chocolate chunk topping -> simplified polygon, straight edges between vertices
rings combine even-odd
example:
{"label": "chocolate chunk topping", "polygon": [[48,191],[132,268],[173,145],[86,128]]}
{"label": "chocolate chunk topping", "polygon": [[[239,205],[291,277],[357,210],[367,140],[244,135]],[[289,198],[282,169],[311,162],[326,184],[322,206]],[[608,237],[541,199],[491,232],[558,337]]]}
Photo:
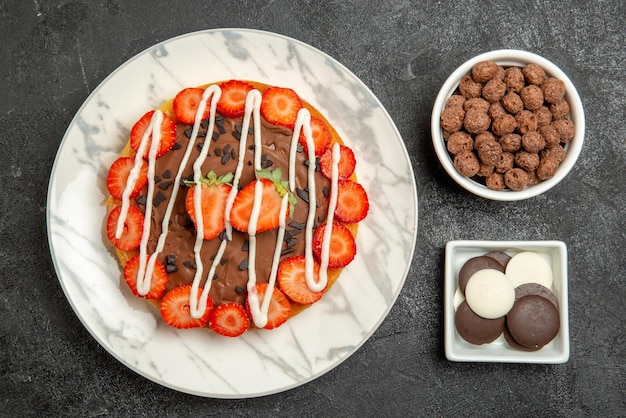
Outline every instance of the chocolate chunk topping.
{"label": "chocolate chunk topping", "polygon": [[166,272],[169,273],[177,272],[178,271],[178,267],[174,265],[168,264],[166,266]]}
{"label": "chocolate chunk topping", "polygon": [[295,251],[294,248],[290,248],[292,247],[284,249],[281,252],[281,256],[283,256],[294,252]]}
{"label": "chocolate chunk topping", "polygon": [[145,206],[146,202],[146,196],[142,195],[136,199],[136,203],[140,205]]}
{"label": "chocolate chunk topping", "polygon": [[171,179],[171,171],[168,169],[166,169],[163,173],[163,178],[169,179],[170,177]]}
{"label": "chocolate chunk topping", "polygon": [[247,251],[249,250],[249,240],[245,240],[245,241],[242,246],[242,251],[246,252]]}
{"label": "chocolate chunk topping", "polygon": [[247,270],[248,266],[248,258],[246,258],[240,263],[239,267],[238,265],[239,270]]}
{"label": "chocolate chunk topping", "polygon": [[179,143],[175,143],[172,147],[171,150],[174,151],[181,149],[182,147]]}
{"label": "chocolate chunk topping", "polygon": [[214,150],[214,154],[217,156],[221,156],[222,154],[222,150],[221,148],[217,148]]}
{"label": "chocolate chunk topping", "polygon": [[170,187],[173,182],[174,181],[167,181],[159,183],[158,187],[163,190],[165,190]]}
{"label": "chocolate chunk topping", "polygon": [[158,207],[160,204],[161,203],[166,200],[166,197],[159,191],[158,190],[154,197],[153,201],[153,205],[154,207]]}
{"label": "chocolate chunk topping", "polygon": [[323,193],[324,197],[329,198],[330,194],[330,189],[326,186],[324,186],[322,192],[323,190]]}
{"label": "chocolate chunk topping", "polygon": [[218,132],[213,132],[212,137],[212,139],[214,142],[218,140],[220,136],[220,133]]}
{"label": "chocolate chunk topping", "polygon": [[176,264],[176,255],[174,254],[170,254],[166,256],[165,263],[169,265],[173,265]]}
{"label": "chocolate chunk topping", "polygon": [[294,221],[292,221],[287,225],[294,228],[300,230],[304,229],[307,226],[305,225],[307,224]]}
{"label": "chocolate chunk topping", "polygon": [[240,286],[236,286],[235,290],[238,295],[243,295],[245,294],[245,290],[241,287]]}
{"label": "chocolate chunk topping", "polygon": [[296,193],[302,200],[308,204],[309,203],[309,195],[307,190],[296,188]]}
{"label": "chocolate chunk topping", "polygon": [[186,267],[190,269],[196,269],[196,267],[197,267],[195,263],[191,261],[184,261],[183,264]]}

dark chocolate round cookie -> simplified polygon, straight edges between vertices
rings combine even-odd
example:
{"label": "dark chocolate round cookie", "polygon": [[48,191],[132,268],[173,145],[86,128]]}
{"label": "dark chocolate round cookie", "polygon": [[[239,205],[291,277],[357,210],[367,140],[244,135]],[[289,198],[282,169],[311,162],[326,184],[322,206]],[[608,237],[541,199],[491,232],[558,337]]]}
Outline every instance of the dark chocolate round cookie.
{"label": "dark chocolate round cookie", "polygon": [[542,348],[543,346],[536,347],[532,348],[526,347],[518,343],[511,335],[507,325],[506,323],[504,329],[503,333],[505,340],[508,344],[510,346],[515,349],[522,351],[531,352],[536,351]]}
{"label": "dark chocolate round cookie", "polygon": [[484,255],[487,257],[491,257],[497,261],[505,268],[509,261],[512,257],[504,252],[502,251],[491,251]]}
{"label": "dark chocolate round cookie", "polygon": [[550,342],[557,334],[559,330],[560,324],[559,312],[552,302],[545,298],[537,295],[529,295],[516,300],[506,319],[508,328],[515,341],[524,346],[532,349],[539,348]]}
{"label": "dark chocolate round cookie", "polygon": [[494,269],[504,273],[504,267],[498,261],[491,257],[481,256],[477,256],[470,259],[460,268],[458,280],[460,289],[463,294],[465,294],[465,290],[467,283],[473,274],[480,270],[487,269]]}
{"label": "dark chocolate round cookie", "polygon": [[478,345],[491,343],[501,335],[504,329],[505,317],[494,319],[486,319],[481,317],[473,312],[464,300],[456,310],[455,317],[455,324],[457,331],[461,337],[469,343]]}
{"label": "dark chocolate round cookie", "polygon": [[531,295],[535,295],[543,297],[549,300],[558,309],[559,308],[558,301],[554,293],[549,289],[544,286],[537,283],[527,283],[519,286],[515,288],[515,299],[517,300],[523,297]]}

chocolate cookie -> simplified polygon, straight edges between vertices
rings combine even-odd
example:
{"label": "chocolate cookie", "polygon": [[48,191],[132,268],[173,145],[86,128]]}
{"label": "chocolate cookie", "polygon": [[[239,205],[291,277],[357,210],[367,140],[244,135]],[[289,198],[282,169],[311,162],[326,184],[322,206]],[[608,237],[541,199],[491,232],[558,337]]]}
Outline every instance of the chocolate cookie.
{"label": "chocolate cookie", "polygon": [[494,269],[504,273],[504,266],[493,257],[482,256],[478,256],[470,259],[460,268],[458,281],[460,288],[464,295],[467,282],[473,274],[482,269]]}
{"label": "chocolate cookie", "polygon": [[510,332],[515,341],[524,346],[532,349],[542,347],[549,342],[557,335],[560,325],[559,313],[551,301],[543,297],[536,295],[529,295],[521,298],[516,301],[507,316],[507,325]]}
{"label": "chocolate cookie", "polygon": [[485,257],[490,257],[494,259],[500,263],[505,269],[509,261],[512,257],[506,253],[502,251],[491,251],[487,253],[486,252]]}
{"label": "chocolate cookie", "polygon": [[544,286],[537,283],[528,283],[518,286],[515,290],[515,299],[518,300],[525,296],[534,295],[540,296],[545,298],[552,302],[555,307],[558,311],[558,301],[554,293],[549,289]]}
{"label": "chocolate cookie", "polygon": [[474,313],[470,308],[468,304],[464,301],[458,307],[455,314],[455,324],[457,331],[461,337],[469,343],[478,345],[491,343],[501,335],[505,326],[505,317],[493,319],[486,319]]}

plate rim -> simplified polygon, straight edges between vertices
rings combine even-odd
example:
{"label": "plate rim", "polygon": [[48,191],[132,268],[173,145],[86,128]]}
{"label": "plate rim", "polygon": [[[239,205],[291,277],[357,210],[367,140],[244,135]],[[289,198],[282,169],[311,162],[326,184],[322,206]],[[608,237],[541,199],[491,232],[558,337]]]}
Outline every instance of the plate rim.
{"label": "plate rim", "polygon": [[[67,301],[84,328],[97,343],[110,355],[131,371],[161,386],[180,392],[209,398],[242,399],[266,396],[283,392],[301,386],[318,378],[337,367],[354,354],[376,332],[395,304],[403,288],[411,268],[417,243],[418,221],[419,208],[417,186],[412,164],[406,145],[395,123],[378,98],[364,82],[344,65],[328,54],[315,47],[297,39],[278,33],[255,29],[243,28],[214,28],[180,34],[150,45],[122,62],[97,85],[83,101],[68,124],[57,149],[51,170],[46,195],[46,229],[49,252],[54,266],[55,274]],[[410,220],[414,226],[411,236],[411,243],[407,253],[407,262],[399,282],[384,312],[368,332],[350,352],[308,377],[269,391],[250,393],[222,394],[183,388],[163,380],[158,380],[132,364],[98,336],[91,328],[86,319],[69,294],[60,272],[59,261],[54,251],[54,240],[51,229],[51,209],[50,200],[56,180],[55,172],[57,171],[60,157],[69,143],[70,131],[84,110],[97,96],[107,83],[126,67],[156,48],[183,39],[221,32],[244,33],[274,38],[290,42],[315,54],[330,60],[348,76],[366,91],[379,109],[395,134],[406,162],[409,175],[406,179],[409,181],[412,194],[410,201],[414,212]]]}

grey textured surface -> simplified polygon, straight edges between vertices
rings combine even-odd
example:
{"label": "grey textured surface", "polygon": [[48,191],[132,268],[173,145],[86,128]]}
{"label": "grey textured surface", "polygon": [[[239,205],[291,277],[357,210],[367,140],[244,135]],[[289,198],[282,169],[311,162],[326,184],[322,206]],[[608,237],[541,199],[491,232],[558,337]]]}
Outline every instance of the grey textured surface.
{"label": "grey textured surface", "polygon": [[[0,181],[0,416],[184,416],[189,415],[392,416],[624,416],[626,409],[626,267],[625,176],[626,162],[626,5],[620,1],[579,1],[559,3],[544,0],[487,2],[359,1],[328,2],[152,1],[150,7],[134,1],[0,1],[0,144],[4,161]],[[369,341],[340,366],[310,383],[278,395],[239,401],[198,398],[161,387],[132,372],[104,351],[83,327],[63,295],[48,252],[45,215],[47,181],[58,145],[71,119],[91,91],[122,62],[155,43],[186,32],[219,27],[243,27],[267,30],[296,38],[328,53],[358,75],[382,101],[397,125],[411,157],[419,193],[419,237],[410,273],[392,312]],[[585,106],[587,127],[585,147],[571,175],[549,193],[520,203],[498,203],[471,196],[455,185],[439,165],[430,142],[430,111],[439,87],[458,64],[479,53],[500,48],[526,49],[544,56],[563,68],[577,87]],[[571,358],[565,365],[461,364],[448,362],[443,355],[442,279],[444,243],[457,239],[524,240],[562,240],[569,246]]]}

